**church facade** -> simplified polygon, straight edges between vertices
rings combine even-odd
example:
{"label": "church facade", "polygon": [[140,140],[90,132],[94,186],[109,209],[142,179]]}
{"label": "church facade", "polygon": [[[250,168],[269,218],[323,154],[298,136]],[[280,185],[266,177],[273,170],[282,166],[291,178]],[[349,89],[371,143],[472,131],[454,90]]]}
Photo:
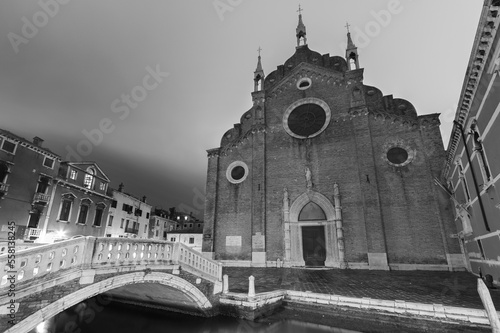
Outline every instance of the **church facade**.
{"label": "church facade", "polygon": [[410,102],[388,95],[384,96],[380,89],[363,84],[363,70],[359,65],[358,52],[348,32],[348,44],[345,57],[323,55],[310,49],[307,44],[305,26],[300,15],[296,32],[297,46],[294,54],[274,71],[265,77],[259,56],[254,78],[253,106],[241,116],[240,122],[222,136],[220,147],[208,150],[208,160],[203,251],[206,256],[220,260],[226,265],[241,266],[299,267],[318,266],[342,268],[455,270],[464,267],[449,201],[444,193],[434,183],[439,176],[445,157],[439,126],[439,114],[418,115]]}

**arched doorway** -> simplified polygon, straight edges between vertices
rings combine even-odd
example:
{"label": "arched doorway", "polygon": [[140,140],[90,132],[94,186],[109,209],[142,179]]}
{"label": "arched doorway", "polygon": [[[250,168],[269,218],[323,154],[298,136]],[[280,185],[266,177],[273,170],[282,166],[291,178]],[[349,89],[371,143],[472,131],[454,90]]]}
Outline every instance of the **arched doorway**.
{"label": "arched doorway", "polygon": [[334,206],[327,197],[316,191],[308,190],[297,198],[290,207],[289,212],[285,211],[284,218],[285,246],[285,266],[313,266],[340,267],[339,254],[336,226],[336,216]]}
{"label": "arched doorway", "polygon": [[321,266],[325,266],[326,254],[325,228],[322,222],[326,221],[326,215],[319,205],[310,200],[301,210],[299,214],[298,221],[301,226],[303,258],[305,262],[305,266],[314,267]]}

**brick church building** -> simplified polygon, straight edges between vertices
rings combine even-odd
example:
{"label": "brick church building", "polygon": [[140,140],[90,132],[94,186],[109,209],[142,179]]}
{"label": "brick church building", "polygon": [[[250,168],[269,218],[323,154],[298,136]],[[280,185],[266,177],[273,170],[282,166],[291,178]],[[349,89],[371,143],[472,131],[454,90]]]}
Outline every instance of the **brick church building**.
{"label": "brick church building", "polygon": [[378,88],[363,84],[363,70],[359,65],[358,53],[349,33],[345,58],[316,52],[308,48],[305,27],[300,14],[296,31],[297,45],[294,54],[274,71],[265,77],[259,56],[254,78],[253,106],[241,116],[241,121],[223,135],[219,148],[208,150],[208,162],[203,250],[204,254],[233,266],[283,266],[287,267],[320,266],[342,268],[381,269],[417,269],[446,270],[461,269],[464,265],[458,242],[450,205],[445,193],[433,183],[439,177],[445,157],[439,126],[439,114],[418,115],[412,104],[406,100],[383,94]]}

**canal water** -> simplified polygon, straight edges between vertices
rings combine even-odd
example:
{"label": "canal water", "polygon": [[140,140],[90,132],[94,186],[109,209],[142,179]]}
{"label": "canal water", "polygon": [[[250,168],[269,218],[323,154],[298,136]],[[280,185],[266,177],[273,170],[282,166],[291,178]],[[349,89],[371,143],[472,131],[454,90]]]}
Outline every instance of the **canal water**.
{"label": "canal water", "polygon": [[326,332],[349,333],[361,333],[357,331],[310,323],[295,319],[284,319],[279,316],[270,316],[261,321],[253,322],[230,317],[220,316],[207,318],[192,316],[171,312],[128,306],[112,302],[107,302],[105,298],[98,296],[64,311],[55,317],[37,326],[38,327],[29,333],[136,333],[164,333],[168,332],[181,333],[185,332],[194,333],[209,333],[213,332],[244,333],[256,332],[265,333],[291,332],[304,333],[321,333]]}

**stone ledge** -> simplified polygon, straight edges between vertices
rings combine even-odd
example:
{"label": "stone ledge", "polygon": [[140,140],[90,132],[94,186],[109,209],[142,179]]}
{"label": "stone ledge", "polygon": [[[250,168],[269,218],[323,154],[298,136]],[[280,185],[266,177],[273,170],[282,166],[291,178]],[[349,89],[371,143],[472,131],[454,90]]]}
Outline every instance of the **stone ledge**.
{"label": "stone ledge", "polygon": [[390,270],[396,271],[398,270],[407,271],[412,270],[433,271],[450,271],[450,267],[446,264],[441,264],[443,265],[437,264],[389,264]]}
{"label": "stone ledge", "polygon": [[440,304],[430,304],[409,302],[398,300],[393,301],[367,298],[358,298],[335,295],[329,295],[306,292],[286,291],[285,300],[294,302],[298,302],[312,304],[318,304],[338,306],[345,306],[355,308],[378,310],[396,314],[407,314],[426,318],[445,319],[455,321],[485,324],[489,324],[488,318],[485,310],[477,309],[444,306]]}

